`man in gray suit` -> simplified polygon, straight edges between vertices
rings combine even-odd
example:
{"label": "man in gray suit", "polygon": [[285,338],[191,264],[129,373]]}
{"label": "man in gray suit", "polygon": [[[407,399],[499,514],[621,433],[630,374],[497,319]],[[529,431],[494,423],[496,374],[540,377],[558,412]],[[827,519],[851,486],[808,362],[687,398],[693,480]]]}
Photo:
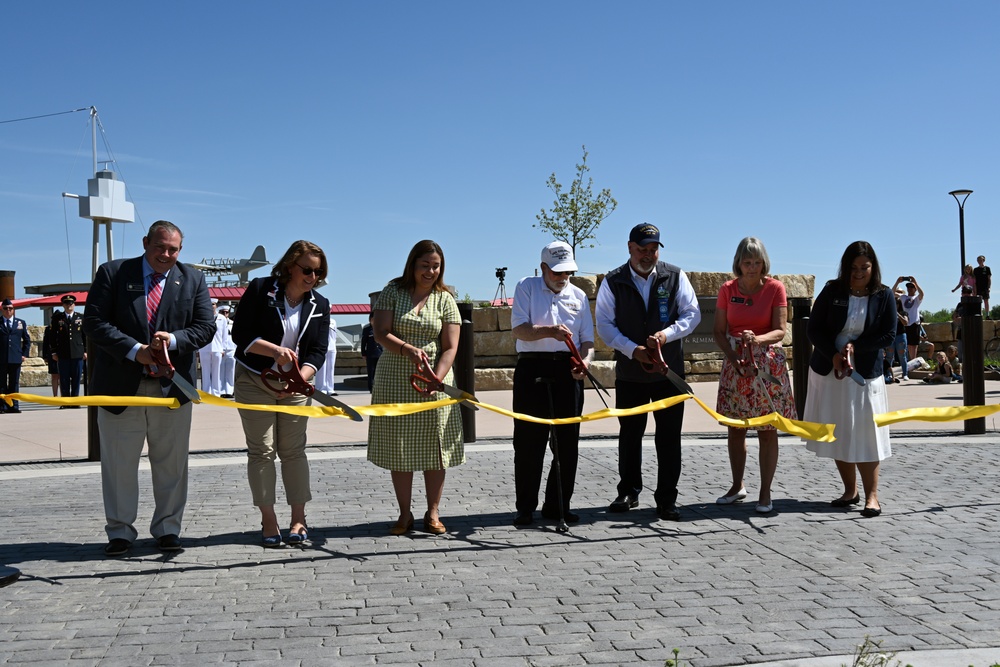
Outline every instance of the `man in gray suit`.
{"label": "man in gray suit", "polygon": [[138,468],[144,441],[148,446],[155,506],[150,531],[161,551],[181,550],[179,535],[187,494],[188,455],[192,405],[168,379],[150,376],[148,367],[154,363],[151,350],[166,346],[177,373],[193,385],[195,372],[195,352],[210,341],[216,330],[206,282],[202,273],[177,262],[184,235],[174,224],[161,220],[152,224],[143,240],[144,256],[102,264],[89,291],[84,319],[84,331],[96,350],[91,373],[90,394],[99,395],[179,398],[181,408],[104,406],[97,411],[101,445],[102,484],[109,542],[104,550],[106,556],[124,556],[138,534],[134,526],[138,510]]}

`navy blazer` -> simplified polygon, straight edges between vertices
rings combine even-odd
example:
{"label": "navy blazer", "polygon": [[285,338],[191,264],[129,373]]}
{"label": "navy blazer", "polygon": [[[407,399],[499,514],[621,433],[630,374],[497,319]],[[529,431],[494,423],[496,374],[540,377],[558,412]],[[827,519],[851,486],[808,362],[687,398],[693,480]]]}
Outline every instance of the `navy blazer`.
{"label": "navy blazer", "polygon": [[0,363],[7,365],[22,364],[22,358],[30,356],[30,348],[31,342],[26,323],[23,319],[11,317],[11,331],[6,331],[4,325],[6,318],[0,317],[0,340],[4,349]]}
{"label": "navy blazer", "polygon": [[[91,369],[90,394],[96,395],[135,396],[144,371],[142,364],[129,360],[126,356],[137,343],[149,344],[150,337],[146,316],[146,296],[141,257],[111,261],[100,266],[89,291],[84,316],[84,332],[96,350]],[[164,285],[157,317],[156,330],[170,332],[176,338],[176,350],[170,350],[170,357],[177,373],[194,385],[195,379],[195,352],[211,341],[216,331],[215,321],[205,278],[200,271],[178,262],[170,271]],[[164,378],[162,384],[169,387],[168,396],[177,398],[183,403],[187,401],[183,394]],[[105,408],[117,415],[126,408],[120,406]]]}
{"label": "navy blazer", "polygon": [[[820,375],[828,375],[833,368],[833,357],[841,351],[835,347],[835,340],[846,324],[848,311],[849,293],[838,281],[829,281],[815,300],[808,325],[808,337],[813,346],[810,367]],[[892,343],[896,334],[896,310],[895,299],[890,288],[884,286],[869,295],[866,323],[863,332],[852,342],[855,350],[854,368],[867,380],[883,375],[883,362],[884,348]]]}
{"label": "navy blazer", "polygon": [[[282,322],[284,314],[284,289],[274,277],[268,276],[255,279],[249,284],[240,300],[234,319],[232,336],[237,347],[235,355],[238,361],[255,372],[259,373],[274,366],[274,359],[268,355],[260,355],[248,352],[247,348],[259,338],[280,346],[284,333]],[[330,311],[329,301],[313,289],[305,296],[301,307],[299,332],[296,352],[300,366],[309,365],[318,371],[325,361],[328,347]]]}

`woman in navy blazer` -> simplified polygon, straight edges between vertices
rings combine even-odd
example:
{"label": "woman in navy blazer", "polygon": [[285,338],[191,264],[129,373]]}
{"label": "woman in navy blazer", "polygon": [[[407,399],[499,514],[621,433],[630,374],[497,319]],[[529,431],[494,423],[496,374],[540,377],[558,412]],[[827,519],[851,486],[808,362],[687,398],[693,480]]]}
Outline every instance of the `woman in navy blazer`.
{"label": "woman in navy blazer", "polygon": [[882,512],[877,493],[880,461],[891,456],[888,427],[875,427],[874,415],[888,411],[885,383],[882,372],[883,350],[894,340],[896,325],[895,300],[891,290],[883,284],[875,250],[866,241],[857,241],[848,246],[841,259],[838,278],[827,283],[815,301],[808,326],[808,336],[813,346],[804,419],[809,421],[836,424],[833,443],[807,442],[807,448],[819,456],[834,459],[844,485],[844,493],[830,503],[835,507],[848,507],[860,503],[855,471],[860,472],[866,496],[862,515],[874,518]]}
{"label": "woman in navy blazer", "polygon": [[[275,393],[264,384],[260,373],[266,369],[288,368],[297,363],[303,378],[309,382],[323,365],[328,345],[330,306],[328,300],[313,289],[327,276],[327,257],[317,245],[301,239],[293,243],[272,270],[271,277],[254,279],[243,294],[234,319],[233,336],[236,347],[235,399],[238,403],[280,405],[306,405],[309,399],[302,394]],[[282,537],[274,508],[276,480],[275,457],[280,458],[282,478],[287,501],[291,508],[291,524],[285,542],[296,546],[308,539],[305,505],[311,498],[308,463],[305,455],[307,417],[241,409],[240,414],[248,448],[248,477],[254,503],[261,511],[263,547],[281,547]]]}

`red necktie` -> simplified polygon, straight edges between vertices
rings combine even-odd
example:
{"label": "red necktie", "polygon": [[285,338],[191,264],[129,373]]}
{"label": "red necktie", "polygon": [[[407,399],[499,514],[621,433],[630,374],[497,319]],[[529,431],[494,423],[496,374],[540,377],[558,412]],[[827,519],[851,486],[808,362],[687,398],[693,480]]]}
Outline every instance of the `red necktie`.
{"label": "red necktie", "polygon": [[158,273],[154,273],[151,277],[151,284],[146,303],[146,311],[150,337],[151,341],[156,330],[156,321],[158,309],[162,294],[164,274]]}

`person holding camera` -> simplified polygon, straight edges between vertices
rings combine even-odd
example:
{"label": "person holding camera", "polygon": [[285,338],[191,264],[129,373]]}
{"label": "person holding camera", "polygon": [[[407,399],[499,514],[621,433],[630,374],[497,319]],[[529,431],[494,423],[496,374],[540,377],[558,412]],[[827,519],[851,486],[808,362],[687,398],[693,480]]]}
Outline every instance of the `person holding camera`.
{"label": "person holding camera", "polygon": [[[914,276],[899,276],[891,289],[895,292],[899,285],[904,282],[908,293],[901,298],[907,319],[906,334],[909,360],[916,358],[918,345],[920,341],[920,306],[924,297],[924,292],[917,282]],[[904,375],[904,379],[909,379]]]}

